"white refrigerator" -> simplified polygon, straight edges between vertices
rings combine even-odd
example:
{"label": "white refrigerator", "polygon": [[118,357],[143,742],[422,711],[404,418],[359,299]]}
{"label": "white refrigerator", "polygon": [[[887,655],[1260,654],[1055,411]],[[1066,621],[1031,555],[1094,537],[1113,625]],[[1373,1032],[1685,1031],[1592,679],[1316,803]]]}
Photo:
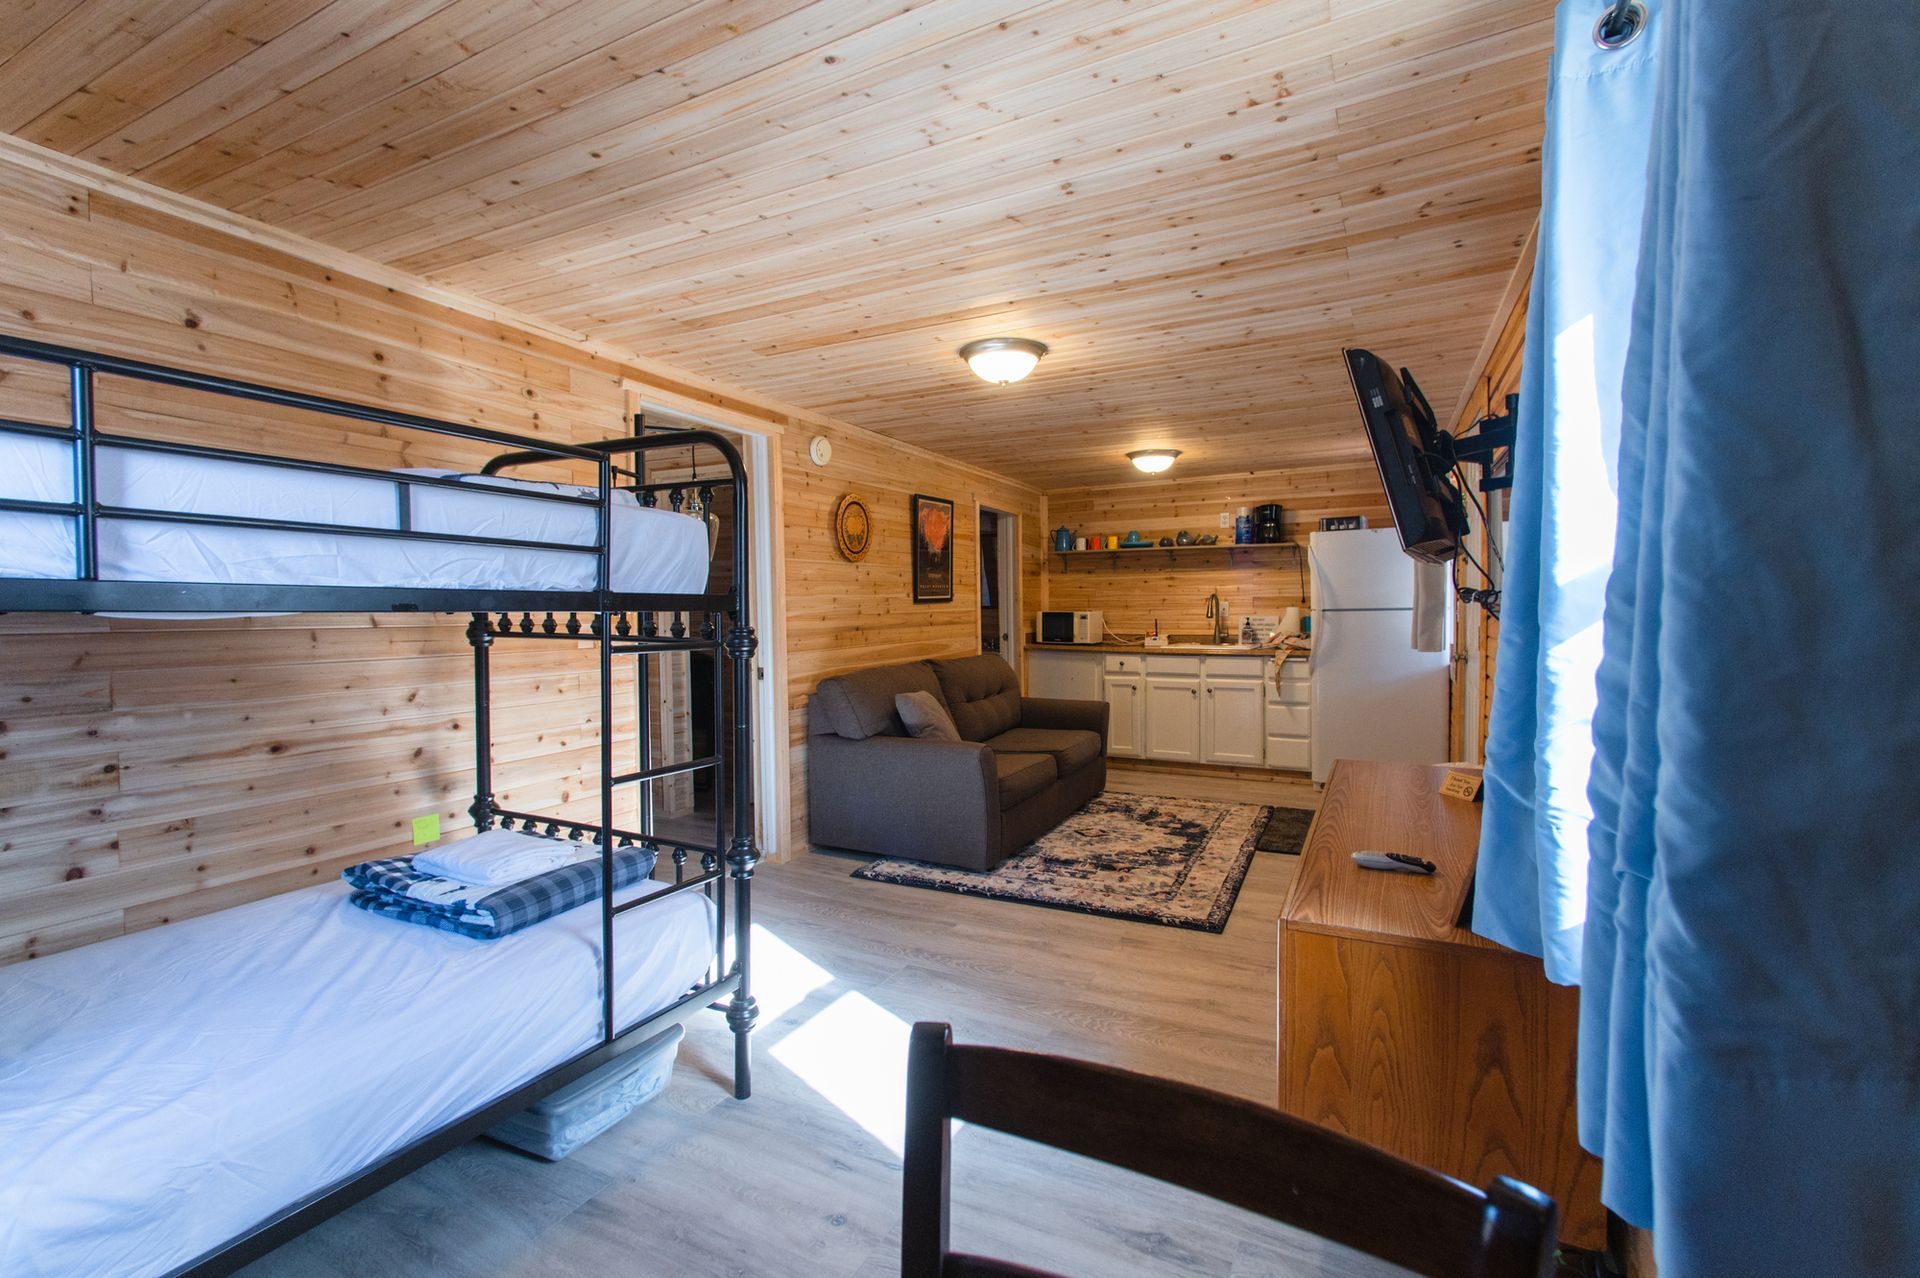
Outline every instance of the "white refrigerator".
{"label": "white refrigerator", "polygon": [[1449,755],[1449,654],[1412,649],[1415,562],[1403,552],[1393,528],[1311,533],[1310,539],[1312,646],[1309,662],[1313,700],[1311,744],[1312,777],[1324,783],[1337,759],[1443,763]]}

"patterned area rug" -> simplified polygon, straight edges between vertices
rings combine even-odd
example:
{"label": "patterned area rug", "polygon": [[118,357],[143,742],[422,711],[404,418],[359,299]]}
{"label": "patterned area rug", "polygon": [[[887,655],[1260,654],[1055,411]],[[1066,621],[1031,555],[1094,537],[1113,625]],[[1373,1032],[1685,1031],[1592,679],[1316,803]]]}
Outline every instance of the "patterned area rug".
{"label": "patterned area rug", "polygon": [[1255,852],[1256,837],[1273,809],[1259,806],[1105,792],[1057,828],[986,874],[890,857],[855,870],[852,877],[961,893],[1216,933],[1223,930]]}
{"label": "patterned area rug", "polygon": [[1257,836],[1256,847],[1258,851],[1295,855],[1300,854],[1315,814],[1313,810],[1275,807]]}

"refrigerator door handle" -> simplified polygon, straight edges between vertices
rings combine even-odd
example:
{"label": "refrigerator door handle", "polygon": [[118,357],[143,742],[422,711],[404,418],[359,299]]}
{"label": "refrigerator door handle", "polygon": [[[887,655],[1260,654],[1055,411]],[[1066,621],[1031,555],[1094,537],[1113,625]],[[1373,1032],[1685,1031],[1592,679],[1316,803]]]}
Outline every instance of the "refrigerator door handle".
{"label": "refrigerator door handle", "polygon": [[1307,673],[1311,680],[1317,668],[1319,651],[1327,636],[1326,615],[1319,602],[1327,597],[1323,582],[1323,567],[1320,557],[1309,553],[1310,577],[1310,591],[1309,598],[1312,622],[1316,632],[1307,654]]}

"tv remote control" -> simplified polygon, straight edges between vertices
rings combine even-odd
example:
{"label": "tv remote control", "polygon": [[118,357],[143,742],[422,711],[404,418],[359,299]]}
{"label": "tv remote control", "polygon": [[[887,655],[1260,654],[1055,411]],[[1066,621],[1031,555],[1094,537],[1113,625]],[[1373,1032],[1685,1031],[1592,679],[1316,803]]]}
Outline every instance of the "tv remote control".
{"label": "tv remote control", "polygon": [[1358,851],[1351,854],[1354,862],[1363,868],[1408,873],[1432,875],[1438,869],[1433,862],[1408,854],[1371,851]]}

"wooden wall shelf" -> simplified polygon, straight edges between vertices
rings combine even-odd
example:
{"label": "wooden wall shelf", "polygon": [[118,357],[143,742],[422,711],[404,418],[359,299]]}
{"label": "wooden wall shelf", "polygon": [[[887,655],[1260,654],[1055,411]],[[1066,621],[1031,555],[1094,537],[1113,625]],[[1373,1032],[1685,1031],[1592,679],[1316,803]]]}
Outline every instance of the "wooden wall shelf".
{"label": "wooden wall shelf", "polygon": [[1157,545],[1065,551],[1053,550],[1049,552],[1059,559],[1063,571],[1071,570],[1074,561],[1083,561],[1093,568],[1101,566],[1095,561],[1106,559],[1108,567],[1117,567],[1121,560],[1136,560],[1158,555],[1165,556],[1168,566],[1178,566],[1204,555],[1226,555],[1230,561],[1251,562],[1277,557],[1274,552],[1304,553],[1304,546],[1300,542],[1284,541],[1270,543],[1195,545],[1165,547]]}

